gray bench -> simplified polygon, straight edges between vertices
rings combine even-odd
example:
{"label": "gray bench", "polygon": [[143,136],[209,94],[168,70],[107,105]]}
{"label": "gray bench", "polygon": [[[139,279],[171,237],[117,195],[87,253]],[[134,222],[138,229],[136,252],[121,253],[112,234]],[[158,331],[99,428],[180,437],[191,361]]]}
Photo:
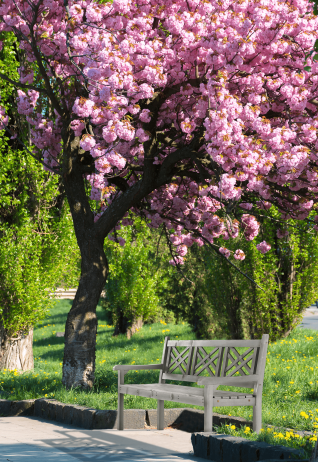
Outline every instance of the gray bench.
{"label": "gray bench", "polygon": [[[164,344],[161,364],[143,365],[117,365],[112,369],[118,371],[118,430],[123,430],[124,426],[123,418],[124,412],[124,395],[127,394],[157,399],[157,428],[161,431],[164,427],[164,400],[200,406],[204,406],[204,432],[212,432],[213,416],[213,406],[253,406],[253,430],[258,433],[262,425],[262,391],[269,335],[265,333],[261,340],[207,340],[175,341],[166,336]],[[124,376],[130,370],[148,370],[155,369],[160,370],[159,383],[145,384],[124,384]],[[250,393],[216,390],[221,385],[240,387],[253,389]],[[204,388],[180,385],[168,384],[165,380],[176,381],[195,382],[200,385],[204,385]],[[245,351],[239,353],[237,349],[243,347]]]}

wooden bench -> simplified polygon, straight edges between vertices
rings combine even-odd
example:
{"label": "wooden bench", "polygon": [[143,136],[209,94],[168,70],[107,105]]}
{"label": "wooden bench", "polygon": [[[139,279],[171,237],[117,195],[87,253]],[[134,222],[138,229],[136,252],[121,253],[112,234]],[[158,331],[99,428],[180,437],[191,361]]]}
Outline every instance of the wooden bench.
{"label": "wooden bench", "polygon": [[[143,365],[117,365],[112,369],[118,371],[118,430],[123,430],[124,403],[123,399],[125,394],[134,395],[157,399],[157,428],[161,431],[164,427],[164,400],[200,406],[204,406],[204,432],[212,432],[213,416],[213,406],[253,406],[253,430],[258,433],[262,425],[262,391],[269,335],[264,334],[261,340],[207,340],[175,341],[166,336],[164,344],[161,364]],[[130,370],[146,370],[155,369],[160,369],[159,383],[145,384],[124,384],[124,376]],[[240,387],[253,389],[250,393],[216,390],[221,385]],[[200,385],[204,385],[204,388],[164,383],[167,381],[176,381],[195,382]],[[237,348],[244,348],[244,352],[238,352]]]}

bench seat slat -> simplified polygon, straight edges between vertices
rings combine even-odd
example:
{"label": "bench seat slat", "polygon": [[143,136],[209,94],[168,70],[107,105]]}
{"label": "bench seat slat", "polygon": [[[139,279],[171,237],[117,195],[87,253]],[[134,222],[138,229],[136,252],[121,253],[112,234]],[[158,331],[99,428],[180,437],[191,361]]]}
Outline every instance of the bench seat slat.
{"label": "bench seat slat", "polygon": [[[141,384],[137,385],[121,385],[119,392],[126,394],[140,396],[157,399],[162,399],[170,401],[182,402],[182,403],[202,405],[204,404],[204,388],[165,384]],[[215,400],[215,405],[219,406],[234,405],[251,405],[255,402],[255,398],[250,394],[220,390],[214,390],[213,397]]]}
{"label": "bench seat slat", "polygon": [[[167,389],[167,386],[159,386],[165,384],[142,384],[138,385],[123,385],[119,387],[120,393],[146,397],[150,398],[159,399],[203,406],[204,404],[203,389],[196,388],[190,387],[176,386],[172,386]],[[184,389],[190,388],[190,392]]]}

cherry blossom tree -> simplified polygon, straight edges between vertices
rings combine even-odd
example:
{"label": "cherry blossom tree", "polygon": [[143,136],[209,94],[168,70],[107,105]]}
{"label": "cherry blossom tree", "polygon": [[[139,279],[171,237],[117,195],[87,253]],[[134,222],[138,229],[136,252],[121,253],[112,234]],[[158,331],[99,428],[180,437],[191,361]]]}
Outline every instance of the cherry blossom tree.
{"label": "cherry blossom tree", "polygon": [[[318,20],[313,13],[313,4],[305,0],[135,0],[115,0],[111,3],[97,3],[91,0],[0,0],[0,30],[14,32],[26,59],[20,65],[20,79],[13,82],[2,72],[0,78],[14,84],[17,91],[17,110],[29,122],[33,154],[46,168],[61,176],[72,214],[75,231],[82,258],[82,273],[77,293],[66,323],[63,382],[67,386],[92,387],[94,379],[96,331],[97,327],[96,306],[109,269],[102,245],[106,237],[124,243],[117,233],[121,226],[129,225],[134,215],[143,216],[153,228],[162,226],[172,248],[172,265],[182,265],[189,246],[194,243],[210,245],[225,258],[233,259],[227,247],[218,248],[212,240],[222,235],[225,241],[241,234],[248,240],[255,239],[259,230],[258,217],[274,204],[281,212],[282,221],[291,218],[305,220],[317,201],[318,186],[317,97],[318,65],[310,54],[316,39]],[[232,253],[235,260],[244,260],[244,253],[239,249]],[[265,241],[257,249],[263,253],[271,249]],[[6,127],[9,118],[1,111],[2,128]],[[92,208],[90,199],[97,202],[97,210]],[[24,142],[22,134],[16,133],[20,143]]]}

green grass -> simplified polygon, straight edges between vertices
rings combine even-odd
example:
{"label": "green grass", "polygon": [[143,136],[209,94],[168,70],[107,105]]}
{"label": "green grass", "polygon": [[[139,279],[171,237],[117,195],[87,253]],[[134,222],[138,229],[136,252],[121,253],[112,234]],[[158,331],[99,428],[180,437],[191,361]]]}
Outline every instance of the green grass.
{"label": "green grass", "polygon": [[[66,391],[61,384],[61,373],[63,356],[64,338],[56,338],[55,333],[64,331],[66,317],[71,305],[71,301],[58,301],[52,311],[50,316],[34,329],[34,346],[35,366],[34,371],[21,374],[16,371],[0,371],[0,389],[10,394],[9,398],[14,400],[47,397],[54,398],[62,402],[91,406],[98,409],[117,409],[117,373],[111,369],[117,364],[147,364],[160,363],[164,338],[167,334],[173,339],[194,339],[195,335],[187,323],[176,325],[159,323],[145,326],[129,340],[124,336],[112,337],[113,327],[108,325],[105,312],[98,306],[98,330],[96,360],[96,381],[93,391],[87,392],[76,389]],[[298,328],[286,339],[270,344],[268,351],[263,393],[263,423],[303,430],[315,431],[318,423],[318,332]],[[126,383],[149,383],[158,381],[158,371],[128,372],[125,378]],[[150,409],[156,408],[157,400],[127,395],[125,399],[125,408]],[[235,416],[240,416],[249,420],[252,418],[252,407],[215,407],[214,412]],[[183,407],[204,408],[165,401],[165,408]],[[231,387],[232,390],[242,391],[242,389]]]}

